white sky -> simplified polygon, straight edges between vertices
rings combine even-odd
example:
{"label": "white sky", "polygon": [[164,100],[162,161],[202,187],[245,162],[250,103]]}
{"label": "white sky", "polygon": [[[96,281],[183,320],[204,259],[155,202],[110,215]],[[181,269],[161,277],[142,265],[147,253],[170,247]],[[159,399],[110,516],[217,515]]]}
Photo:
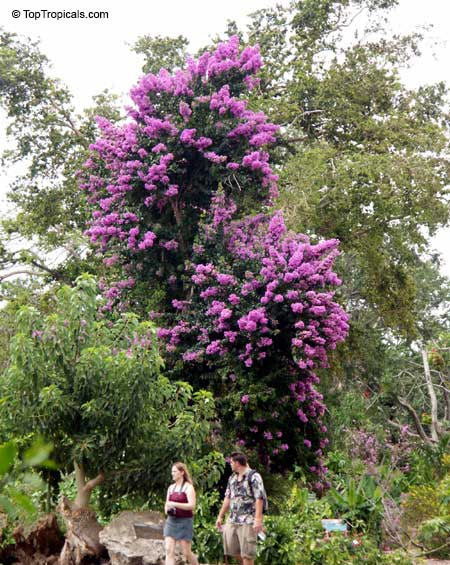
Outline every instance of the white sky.
{"label": "white sky", "polygon": [[[141,59],[127,47],[140,35],[153,34],[176,36],[182,34],[190,40],[190,49],[194,51],[205,43],[209,37],[224,30],[227,20],[234,19],[244,28],[247,14],[261,8],[277,4],[276,0],[191,0],[167,0],[163,2],[136,0],[121,1],[113,0],[42,0],[38,3],[30,0],[2,0],[0,4],[0,25],[6,29],[42,41],[42,50],[53,64],[53,74],[63,80],[74,95],[78,108],[90,105],[91,97],[106,88],[121,94],[127,93],[140,75]],[[404,73],[404,80],[412,86],[443,80],[450,84],[450,0],[400,0],[400,5],[392,14],[390,21],[393,30],[397,32],[411,31],[427,23],[434,27],[428,31],[422,57],[414,61],[410,69]],[[44,10],[52,11],[109,11],[108,20],[71,19],[25,18],[25,10],[35,11]],[[445,272],[450,277],[450,230],[445,230],[435,240],[436,248],[440,250],[445,261]],[[0,171],[0,194],[4,194],[7,188],[8,176]],[[4,122],[0,117],[0,151],[5,147]],[[12,10],[18,10],[22,13],[20,18],[12,18]]]}

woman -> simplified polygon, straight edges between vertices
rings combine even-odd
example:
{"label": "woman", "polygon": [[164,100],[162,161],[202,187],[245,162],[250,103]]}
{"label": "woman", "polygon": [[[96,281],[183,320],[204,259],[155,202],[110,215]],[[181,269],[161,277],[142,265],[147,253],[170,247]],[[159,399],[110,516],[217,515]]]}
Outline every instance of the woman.
{"label": "woman", "polygon": [[183,554],[188,563],[192,565],[198,565],[197,557],[192,553],[191,546],[193,535],[193,513],[196,503],[196,496],[191,477],[185,464],[178,462],[172,466],[171,472],[174,483],[168,488],[165,506],[165,511],[167,517],[164,529],[165,544],[166,550],[166,565],[175,565],[175,549],[176,541],[180,540]]}

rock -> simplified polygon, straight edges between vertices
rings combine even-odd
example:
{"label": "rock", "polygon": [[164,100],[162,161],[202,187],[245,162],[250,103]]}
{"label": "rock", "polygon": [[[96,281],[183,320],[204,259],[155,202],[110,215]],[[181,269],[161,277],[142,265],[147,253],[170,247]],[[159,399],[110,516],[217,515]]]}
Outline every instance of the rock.
{"label": "rock", "polygon": [[[165,554],[163,534],[164,516],[157,512],[127,512],[122,513],[103,529],[100,535],[100,541],[107,548],[111,561],[111,565],[164,565],[165,559]],[[181,551],[177,547],[176,564],[180,565],[185,563],[181,555]]]}

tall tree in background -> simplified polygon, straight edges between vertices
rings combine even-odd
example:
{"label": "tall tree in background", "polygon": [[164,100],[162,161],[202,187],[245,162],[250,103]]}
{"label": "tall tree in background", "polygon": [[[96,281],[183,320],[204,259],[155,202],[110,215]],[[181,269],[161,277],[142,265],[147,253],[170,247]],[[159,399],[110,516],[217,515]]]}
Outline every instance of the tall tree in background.
{"label": "tall tree in background", "polygon": [[[106,92],[94,97],[94,106],[77,115],[73,105],[73,97],[66,87],[50,75],[48,59],[41,52],[37,43],[27,41],[5,31],[0,32],[0,106],[6,114],[8,148],[2,156],[3,166],[11,166],[13,171],[18,171],[7,195],[10,205],[10,212],[2,218],[1,228],[0,267],[3,271],[1,280],[9,279],[15,273],[35,280],[71,282],[83,270],[88,270],[92,259],[85,261],[89,252],[87,242],[82,233],[86,226],[87,214],[83,195],[78,189],[75,174],[86,157],[89,145],[95,139],[95,124],[93,117],[99,112],[113,120],[121,118],[115,106],[116,97]],[[4,300],[14,296],[14,285],[4,287]]]}
{"label": "tall tree in background", "polygon": [[[252,91],[251,108],[263,110],[273,121],[282,125],[283,136],[278,141],[280,148],[280,192],[288,226],[317,237],[338,237],[345,252],[340,266],[349,275],[344,286],[346,297],[355,308],[362,303],[375,314],[383,326],[398,330],[410,337],[417,337],[416,300],[423,268],[437,274],[438,258],[429,255],[430,236],[448,222],[447,189],[449,179],[447,89],[443,83],[411,89],[402,84],[400,73],[413,57],[420,55],[421,34],[403,36],[388,33],[389,11],[398,4],[397,0],[303,0],[253,13],[248,30],[241,30],[231,21],[226,35],[238,34],[242,41],[259,45],[264,62],[260,72],[261,84]],[[140,38],[134,49],[147,57],[144,66],[153,65],[160,49],[149,49],[151,39]],[[167,38],[167,46],[178,50],[181,44]]]}
{"label": "tall tree in background", "polygon": [[[417,34],[406,36],[388,35],[389,9],[397,5],[396,1],[304,1],[255,13],[248,30],[248,41],[259,43],[265,64],[260,88],[254,91],[254,103],[283,125],[285,133],[281,151],[285,159],[280,171],[280,194],[289,226],[315,237],[337,237],[341,242],[342,253],[339,268],[345,282],[341,289],[351,316],[351,332],[340,359],[335,358],[333,374],[340,380],[359,381],[363,391],[367,384],[377,387],[386,368],[387,344],[395,335],[395,341],[428,340],[432,333],[444,328],[448,320],[443,313],[449,298],[448,286],[438,273],[440,260],[430,250],[430,237],[448,222],[448,190],[449,182],[447,88],[443,83],[410,89],[401,83],[400,72],[419,51],[421,36]],[[353,41],[349,41],[352,27],[356,30]]]}
{"label": "tall tree in background", "polygon": [[[443,83],[408,89],[401,81],[401,72],[420,51],[422,36],[418,33],[402,36],[388,32],[389,11],[399,3],[395,0],[303,0],[253,13],[248,30],[241,30],[231,21],[225,36],[238,35],[244,43],[259,44],[264,63],[259,75],[262,83],[252,91],[250,107],[255,110],[262,109],[272,120],[282,125],[282,135],[278,139],[280,201],[289,227],[317,238],[340,238],[342,254],[337,266],[345,281],[341,291],[351,315],[349,339],[332,361],[332,371],[326,371],[324,393],[332,396],[347,382],[352,390],[357,382],[361,392],[378,390],[386,372],[392,367],[392,355],[399,342],[407,350],[412,340],[425,343],[436,338],[448,325],[449,285],[439,273],[439,258],[431,249],[431,237],[439,228],[448,224],[448,188],[449,182],[447,88]],[[135,49],[146,57],[146,64],[153,65],[158,52],[149,48],[152,40],[141,38]],[[166,39],[168,49],[173,40]]]}

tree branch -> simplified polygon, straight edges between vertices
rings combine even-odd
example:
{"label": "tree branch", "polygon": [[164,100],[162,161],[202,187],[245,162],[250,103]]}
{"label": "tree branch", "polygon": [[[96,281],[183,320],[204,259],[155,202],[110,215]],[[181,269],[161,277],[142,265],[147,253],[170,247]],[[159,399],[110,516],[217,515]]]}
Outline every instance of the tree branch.
{"label": "tree branch", "polygon": [[75,473],[76,477],[77,491],[80,492],[84,489],[85,483],[85,473],[84,468],[82,464],[78,464],[75,460],[74,462]]}
{"label": "tree branch", "polygon": [[74,461],[75,472],[76,476],[77,491],[77,495],[74,503],[75,507],[80,508],[88,508],[91,495],[93,489],[104,481],[105,477],[103,472],[99,473],[99,475],[86,483],[86,476],[85,471],[83,465],[78,463]]}
{"label": "tree branch", "polygon": [[56,271],[39,263],[39,262],[31,258],[30,263],[36,267],[48,273],[53,276],[55,280],[59,280],[62,278],[60,273],[57,269]]}
{"label": "tree branch", "polygon": [[412,417],[417,431],[419,435],[427,444],[431,444],[436,442],[434,440],[429,438],[426,434],[421,423],[418,415],[414,408],[404,399],[398,397],[397,399],[400,405],[404,407],[408,411]]}
{"label": "tree branch", "polygon": [[413,437],[418,439],[422,439],[420,435],[414,433],[407,429],[404,428],[406,427],[402,424],[398,422],[396,422],[392,420],[388,420],[388,423],[399,429],[402,429],[408,436]]}
{"label": "tree branch", "polygon": [[102,472],[93,479],[87,482],[84,488],[86,492],[90,492],[91,491],[97,486],[103,483],[105,479],[105,476],[103,472]]}
{"label": "tree branch", "polygon": [[18,269],[20,270],[11,271],[5,274],[1,275],[0,276],[0,282],[12,276],[14,276],[24,274],[32,276],[45,276],[44,273],[35,272],[30,270],[24,269]]}
{"label": "tree branch", "polygon": [[431,403],[431,420],[432,418],[431,431],[432,439],[437,443],[441,434],[441,429],[439,424],[438,413],[438,405],[437,400],[436,393],[434,389],[429,367],[428,358],[428,353],[424,348],[421,353],[422,353],[423,367],[429,395]]}

